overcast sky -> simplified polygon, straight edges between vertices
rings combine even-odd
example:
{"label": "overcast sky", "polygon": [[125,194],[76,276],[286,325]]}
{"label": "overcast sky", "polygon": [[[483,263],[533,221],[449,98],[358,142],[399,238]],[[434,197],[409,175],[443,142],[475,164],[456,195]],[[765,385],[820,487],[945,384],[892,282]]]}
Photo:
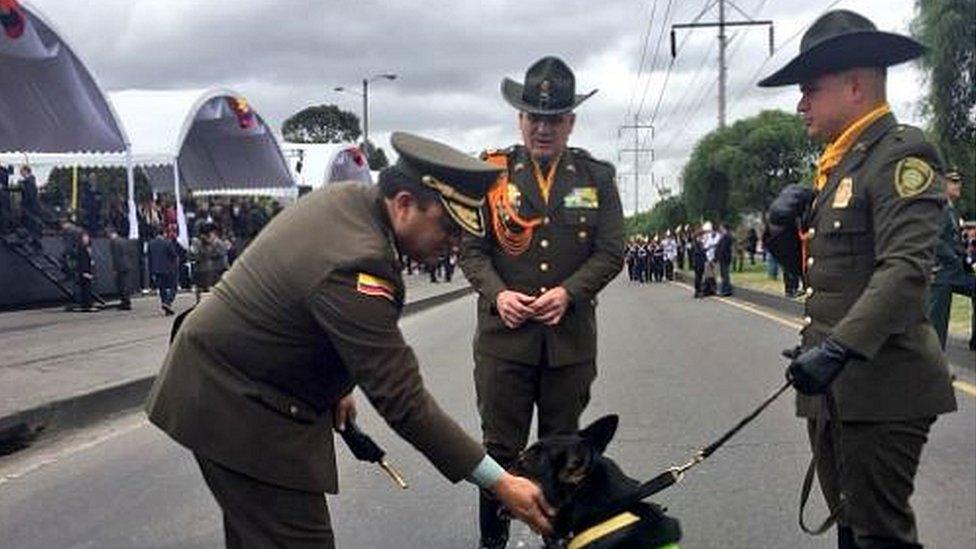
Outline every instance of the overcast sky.
{"label": "overcast sky", "polygon": [[[699,22],[717,21],[717,1],[696,0],[392,1],[254,0],[29,0],[67,39],[104,89],[229,87],[243,94],[276,131],[287,116],[313,104],[334,103],[361,116],[361,98],[332,91],[337,85],[360,89],[362,77],[389,72],[398,74],[396,81],[377,81],[370,88],[370,138],[388,150],[389,132],[401,129],[444,140],[468,152],[509,145],[518,139],[515,111],[500,97],[499,84],[504,75],[521,81],[527,67],[542,55],[559,55],[575,69],[578,94],[598,87],[600,91],[580,108],[571,143],[617,164],[625,209],[633,210],[633,155],[618,156],[619,148],[633,148],[633,130],[620,131],[621,124],[654,124],[654,136],[642,131],[643,147],[654,147],[654,163],[648,153],[641,160],[641,209],[656,200],[649,177],[676,189],[679,172],[697,138],[717,126],[718,41],[716,28],[678,31],[679,53],[671,66],[669,25],[690,22],[705,10]],[[729,29],[728,118],[730,122],[770,107],[793,111],[799,94],[796,88],[759,89],[754,82],[781,66],[797,52],[801,32],[830,5],[855,10],[872,19],[881,30],[907,33],[914,2],[910,0],[738,0],[726,3],[727,20],[774,20],[777,53],[769,59],[767,31],[762,27]],[[918,102],[926,87],[914,64],[893,68],[889,77],[889,101],[900,120],[919,123]]]}

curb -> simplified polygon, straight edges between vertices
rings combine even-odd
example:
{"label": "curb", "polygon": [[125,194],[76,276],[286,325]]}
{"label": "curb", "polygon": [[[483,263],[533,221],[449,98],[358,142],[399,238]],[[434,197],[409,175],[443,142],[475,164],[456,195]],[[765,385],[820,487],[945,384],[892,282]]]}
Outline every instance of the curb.
{"label": "curb", "polygon": [[[0,418],[0,456],[7,455],[28,447],[39,439],[60,431],[88,426],[110,416],[143,406],[156,375],[149,375],[143,377],[96,389],[89,392],[54,401]],[[401,318],[409,316],[464,297],[474,291],[470,285],[436,295],[410,302],[404,305]]]}
{"label": "curb", "polygon": [[[802,302],[781,296],[755,290],[734,286],[734,273],[733,275],[734,297],[746,302],[799,318],[804,315],[804,306]],[[950,335],[947,342],[946,355],[951,363],[971,371],[976,371],[976,364],[973,351],[969,351],[967,341],[954,335]],[[689,284],[693,283],[693,279],[687,274],[676,270],[675,279]]]}

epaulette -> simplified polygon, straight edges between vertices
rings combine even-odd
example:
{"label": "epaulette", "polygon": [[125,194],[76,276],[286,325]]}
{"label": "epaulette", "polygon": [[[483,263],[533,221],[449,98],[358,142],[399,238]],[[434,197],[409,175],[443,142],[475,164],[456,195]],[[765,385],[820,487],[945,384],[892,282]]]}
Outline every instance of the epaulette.
{"label": "epaulette", "polygon": [[478,157],[482,160],[487,160],[493,157],[506,157],[511,156],[514,152],[514,145],[504,149],[498,149],[490,148],[483,151]]}
{"label": "epaulette", "polygon": [[596,158],[593,156],[585,149],[577,147],[570,147],[569,149],[574,155],[584,160],[615,170],[615,165],[608,161]]}

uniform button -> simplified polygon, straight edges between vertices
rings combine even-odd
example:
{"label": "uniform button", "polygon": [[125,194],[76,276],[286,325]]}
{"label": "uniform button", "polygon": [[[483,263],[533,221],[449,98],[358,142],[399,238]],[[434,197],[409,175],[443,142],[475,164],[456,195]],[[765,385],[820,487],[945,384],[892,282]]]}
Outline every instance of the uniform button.
{"label": "uniform button", "polygon": [[841,221],[839,220],[835,220],[833,223],[833,228],[835,229],[839,229],[841,226]]}
{"label": "uniform button", "polygon": [[581,224],[582,223],[586,223],[587,219],[587,217],[585,216],[580,216],[579,220]]}
{"label": "uniform button", "polygon": [[812,227],[808,229],[807,233],[807,237],[810,238],[814,237],[816,233],[816,232],[815,228],[812,228]]}
{"label": "uniform button", "polygon": [[805,292],[806,296],[809,297],[813,295],[814,294],[814,290],[812,287],[808,287]]}
{"label": "uniform button", "polygon": [[543,286],[539,288],[539,293],[542,294],[546,293],[548,290],[548,288],[544,286]]}
{"label": "uniform button", "polygon": [[810,325],[812,322],[812,318],[809,316],[805,316],[803,320],[804,324],[806,325]]}
{"label": "uniform button", "polygon": [[299,410],[298,406],[292,404],[289,408],[289,413],[294,416],[298,415]]}
{"label": "uniform button", "polygon": [[814,264],[814,257],[809,257],[807,260],[807,266],[808,268],[813,266]]}
{"label": "uniform button", "polygon": [[542,221],[542,223],[544,226],[549,224],[550,223],[550,219],[549,216],[545,216]]}
{"label": "uniform button", "polygon": [[549,264],[546,262],[541,262],[539,266],[540,270],[544,272],[548,271],[549,267]]}
{"label": "uniform button", "polygon": [[578,238],[581,239],[586,239],[588,236],[588,234],[586,230],[580,230],[578,233]]}
{"label": "uniform button", "polygon": [[547,239],[543,238],[544,239],[541,239],[539,244],[541,248],[546,248],[549,246],[549,242]]}

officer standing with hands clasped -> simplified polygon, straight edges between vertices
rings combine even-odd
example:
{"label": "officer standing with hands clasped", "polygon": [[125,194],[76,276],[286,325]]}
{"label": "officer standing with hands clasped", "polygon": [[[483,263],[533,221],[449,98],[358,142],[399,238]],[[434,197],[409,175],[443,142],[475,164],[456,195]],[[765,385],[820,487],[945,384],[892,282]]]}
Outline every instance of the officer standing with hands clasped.
{"label": "officer standing with hands clasped", "polygon": [[[507,78],[502,81],[502,95],[517,111],[523,144],[484,154],[487,161],[505,170],[488,190],[486,210],[490,223],[485,234],[465,236],[459,265],[479,294],[474,352],[477,399],[486,451],[503,465],[511,463],[526,445],[534,408],[538,408],[539,437],[577,431],[579,416],[588,404],[591,384],[596,375],[596,294],[622,270],[624,249],[622,212],[612,165],[592,158],[585,150],[566,146],[575,122],[574,108],[596,92],[576,96],[574,74],[561,59],[546,56],[532,65],[525,74],[524,85]],[[479,517],[482,547],[505,548],[509,535],[507,521],[498,516],[495,500],[482,494]]]}
{"label": "officer standing with hands clasped", "polygon": [[336,493],[337,481],[332,429],[341,430],[356,411],[350,391],[358,385],[385,420],[452,482],[466,479],[493,493],[515,515],[543,534],[551,531],[548,517],[554,512],[534,482],[507,473],[439,407],[423,385],[416,357],[397,326],[405,298],[398,251],[428,263],[436,260],[465,231],[483,234],[482,201],[487,185],[496,178],[498,169],[442,144],[404,133],[394,133],[391,141],[400,159],[381,173],[378,186],[350,182],[324,186],[272,219],[212,290],[213,298],[201,302],[186,318],[175,337],[146,405],[150,420],[193,453],[209,487],[223,511],[227,547],[332,548],[335,543],[324,493]]}
{"label": "officer standing with hands clasped", "polygon": [[[919,129],[899,124],[888,108],[885,89],[886,67],[921,56],[925,48],[908,37],[878,31],[869,20],[851,11],[839,10],[825,13],[804,33],[798,57],[760,83],[760,87],[799,84],[802,96],[797,107],[810,135],[828,144],[818,162],[813,189],[789,185],[770,207],[771,249],[782,265],[793,272],[804,271],[808,288],[802,342],[787,371],[797,391],[797,414],[807,419],[817,476],[832,514],[822,527],[810,531],[800,520],[805,531],[821,534],[836,518],[839,548],[920,547],[913,513],[909,501],[922,450],[937,415],[956,410],[955,398],[940,343],[924,311],[939,219],[944,202],[937,175],[938,155]],[[811,466],[800,502],[805,504],[813,471]]]}

